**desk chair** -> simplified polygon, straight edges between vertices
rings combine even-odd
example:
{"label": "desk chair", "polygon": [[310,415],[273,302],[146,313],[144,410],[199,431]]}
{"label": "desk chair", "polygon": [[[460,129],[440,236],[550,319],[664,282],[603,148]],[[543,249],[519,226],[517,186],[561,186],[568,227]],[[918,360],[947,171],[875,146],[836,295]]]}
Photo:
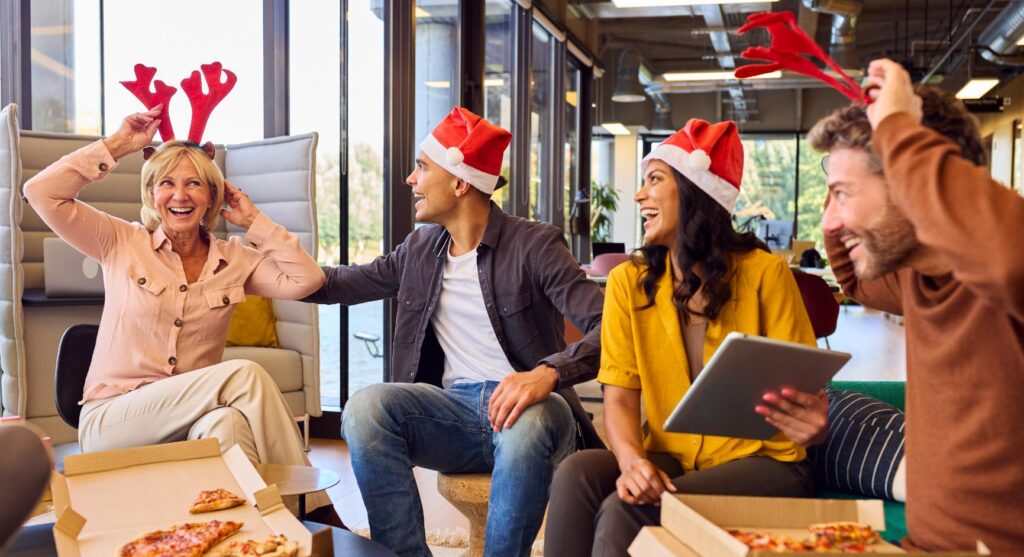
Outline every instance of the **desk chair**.
{"label": "desk chair", "polygon": [[70,327],[64,332],[59,345],[55,368],[55,393],[57,410],[62,419],[70,426],[77,430],[82,407],[78,403],[82,398],[85,382],[95,347],[98,330],[98,325],[90,324],[78,324]]}
{"label": "desk chair", "polygon": [[836,331],[839,312],[839,306],[830,287],[822,278],[815,275],[794,270],[793,272],[816,337],[825,339],[826,347],[830,349],[828,337]]}

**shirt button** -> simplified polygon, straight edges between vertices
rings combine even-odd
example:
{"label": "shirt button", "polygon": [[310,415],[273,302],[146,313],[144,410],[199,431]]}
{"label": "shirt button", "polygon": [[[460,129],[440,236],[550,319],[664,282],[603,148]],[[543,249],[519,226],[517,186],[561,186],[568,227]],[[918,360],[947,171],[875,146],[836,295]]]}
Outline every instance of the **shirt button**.
{"label": "shirt button", "polygon": [[697,445],[699,444],[698,440],[693,440],[692,443],[693,445]]}
{"label": "shirt button", "polygon": [[173,357],[169,357],[168,362],[172,366],[176,364],[177,361],[175,357],[171,356]]}
{"label": "shirt button", "polygon": [[137,283],[140,285],[145,285],[147,281],[148,280],[144,277],[137,279]]}
{"label": "shirt button", "polygon": [[408,306],[412,305],[411,304],[411,301],[407,301],[409,300],[405,301],[405,305]]}
{"label": "shirt button", "polygon": [[183,284],[179,286],[179,291],[182,292],[186,292],[188,289],[187,285]]}
{"label": "shirt button", "polygon": [[222,300],[223,304],[225,305],[229,305],[230,301],[230,299],[226,296],[224,296]]}
{"label": "shirt button", "polygon": [[107,164],[102,162],[101,162],[98,167],[100,172],[106,172],[109,168]]}
{"label": "shirt button", "polygon": [[180,318],[176,318],[174,322],[174,325],[179,328],[183,326],[183,322]]}

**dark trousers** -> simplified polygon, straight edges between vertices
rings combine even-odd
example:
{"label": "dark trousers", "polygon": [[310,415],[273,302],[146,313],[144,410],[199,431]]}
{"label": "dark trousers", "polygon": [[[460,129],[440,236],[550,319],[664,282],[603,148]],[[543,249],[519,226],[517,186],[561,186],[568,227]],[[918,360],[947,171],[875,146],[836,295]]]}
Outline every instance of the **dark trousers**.
{"label": "dark trousers", "polygon": [[[619,557],[627,555],[627,549],[643,526],[660,525],[660,507],[652,505],[633,506],[622,502],[616,492],[616,481],[621,474],[613,452],[605,450],[586,450],[570,456],[559,465],[553,481],[544,540],[544,555],[563,557]],[[722,464],[716,467],[684,474],[680,463],[666,453],[650,453],[649,459],[669,475],[680,493],[789,497],[806,497],[814,494],[813,470],[809,462],[785,463],[766,457],[749,457]]]}

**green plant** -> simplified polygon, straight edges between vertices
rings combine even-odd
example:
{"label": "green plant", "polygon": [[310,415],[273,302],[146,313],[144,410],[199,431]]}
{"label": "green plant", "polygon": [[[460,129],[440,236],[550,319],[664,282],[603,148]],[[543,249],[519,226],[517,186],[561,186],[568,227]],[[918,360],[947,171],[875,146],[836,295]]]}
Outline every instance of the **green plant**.
{"label": "green plant", "polygon": [[618,208],[618,193],[611,184],[592,181],[590,193],[591,203],[591,238],[593,242],[607,242],[611,240],[611,216]]}

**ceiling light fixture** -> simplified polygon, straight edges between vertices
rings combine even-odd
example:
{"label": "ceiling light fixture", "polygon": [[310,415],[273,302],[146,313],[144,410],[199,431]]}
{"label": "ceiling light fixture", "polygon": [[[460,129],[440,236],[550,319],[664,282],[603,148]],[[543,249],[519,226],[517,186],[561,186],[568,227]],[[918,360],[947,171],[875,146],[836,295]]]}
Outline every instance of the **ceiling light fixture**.
{"label": "ceiling light fixture", "polygon": [[622,123],[616,122],[607,122],[602,124],[602,126],[605,130],[614,135],[631,135],[631,132]]}
{"label": "ceiling light fixture", "polygon": [[639,76],[641,60],[639,52],[631,48],[627,48],[621,52],[618,62],[616,84],[612,97],[613,102],[629,103],[644,102],[647,97],[643,86],[640,81]]}
{"label": "ceiling light fixture", "polygon": [[[719,71],[681,72],[671,72],[663,74],[662,78],[667,82],[704,81],[737,80],[733,72],[729,70],[723,70]],[[750,78],[753,79],[774,79],[781,78],[783,72],[779,71],[775,71]]]}
{"label": "ceiling light fixture", "polygon": [[689,6],[693,5],[716,4],[755,3],[771,3],[779,0],[760,0],[760,2],[750,2],[750,0],[613,0],[614,5],[618,8],[639,8],[662,7]]}
{"label": "ceiling light fixture", "polygon": [[975,78],[968,81],[955,95],[957,99],[980,99],[994,87],[998,84],[1000,80],[995,78]]}

